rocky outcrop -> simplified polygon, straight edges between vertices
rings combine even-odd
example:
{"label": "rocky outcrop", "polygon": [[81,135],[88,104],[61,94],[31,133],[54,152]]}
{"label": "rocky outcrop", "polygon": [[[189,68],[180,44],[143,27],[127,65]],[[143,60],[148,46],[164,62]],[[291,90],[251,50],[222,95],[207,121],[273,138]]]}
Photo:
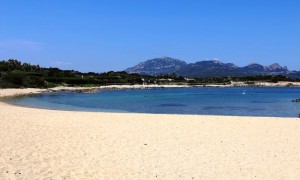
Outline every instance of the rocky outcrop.
{"label": "rocky outcrop", "polygon": [[294,99],[296,100],[292,100],[292,102],[300,102],[300,99]]}

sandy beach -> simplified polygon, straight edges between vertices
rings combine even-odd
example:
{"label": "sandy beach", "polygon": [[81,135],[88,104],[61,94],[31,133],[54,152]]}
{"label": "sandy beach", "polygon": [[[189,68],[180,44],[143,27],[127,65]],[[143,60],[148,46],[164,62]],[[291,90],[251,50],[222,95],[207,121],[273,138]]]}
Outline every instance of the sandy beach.
{"label": "sandy beach", "polygon": [[[277,118],[187,115],[165,115],[83,112],[48,110],[20,107],[0,102],[0,179],[127,179],[243,179],[300,179],[300,118]],[[21,90],[1,89],[0,93],[1,97],[24,94],[40,93],[44,90],[37,89],[25,89]]]}

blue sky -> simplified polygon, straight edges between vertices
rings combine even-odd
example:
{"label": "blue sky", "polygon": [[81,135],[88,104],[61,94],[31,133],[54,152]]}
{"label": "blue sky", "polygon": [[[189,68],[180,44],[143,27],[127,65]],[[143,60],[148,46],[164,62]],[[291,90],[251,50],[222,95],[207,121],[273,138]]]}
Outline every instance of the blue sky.
{"label": "blue sky", "polygon": [[209,59],[217,59],[224,62],[232,62],[240,66],[244,66],[254,62],[266,65],[276,62],[287,66],[293,70],[300,70],[300,0],[294,0],[88,0],[0,0],[0,61],[12,58],[48,67],[59,67],[63,69],[73,69],[88,72],[88,71],[101,72],[112,70],[123,70],[145,60],[157,57],[168,56],[184,60],[189,63]]}

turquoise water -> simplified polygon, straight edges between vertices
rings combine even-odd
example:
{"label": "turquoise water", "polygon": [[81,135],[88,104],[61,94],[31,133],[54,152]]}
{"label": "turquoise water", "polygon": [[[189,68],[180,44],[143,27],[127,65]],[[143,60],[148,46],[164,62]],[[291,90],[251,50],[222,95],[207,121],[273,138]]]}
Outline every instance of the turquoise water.
{"label": "turquoise water", "polygon": [[70,93],[48,93],[39,95],[23,97],[9,100],[9,103],[24,106],[51,109],[90,111],[111,112],[149,113],[162,114],[192,114],[215,115],[250,116],[292,117],[297,117],[300,112],[300,103],[290,102],[294,99],[300,98],[300,88],[165,88],[163,89],[133,90],[107,90],[92,94]]}

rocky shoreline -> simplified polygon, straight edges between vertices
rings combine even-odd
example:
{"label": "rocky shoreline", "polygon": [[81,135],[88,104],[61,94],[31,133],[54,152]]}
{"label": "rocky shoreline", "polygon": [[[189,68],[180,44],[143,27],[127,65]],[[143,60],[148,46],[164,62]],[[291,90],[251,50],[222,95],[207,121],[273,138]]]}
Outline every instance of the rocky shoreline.
{"label": "rocky shoreline", "polygon": [[[51,92],[63,92],[86,93],[93,93],[98,92],[102,90],[113,90],[136,89],[152,89],[175,88],[193,88],[197,87],[201,88],[203,87],[210,88],[208,87],[215,88],[248,87],[262,87],[260,88],[269,87],[300,87],[300,82],[280,82],[276,83],[262,82],[254,82],[250,83],[244,82],[230,82],[232,83],[226,85],[220,84],[214,84],[192,85],[112,85],[108,86],[88,87],[71,87],[63,86],[51,88],[43,89],[36,88],[14,89],[0,89],[0,97],[19,96],[31,94],[35,94]],[[296,100],[292,102],[299,102]]]}
{"label": "rocky shoreline", "polygon": [[110,90],[131,89],[153,89],[174,88],[181,88],[202,87],[218,87],[222,88],[231,87],[279,87],[300,87],[300,82],[279,82],[275,83],[265,82],[250,82],[252,83],[246,82],[232,82],[229,84],[211,84],[191,85],[175,85],[177,84],[169,85],[159,85],[155,84],[151,85],[111,85],[107,86],[91,87],[62,87],[64,86],[46,89],[49,91],[52,92],[68,92],[87,93],[91,93],[96,92],[102,90]]}

